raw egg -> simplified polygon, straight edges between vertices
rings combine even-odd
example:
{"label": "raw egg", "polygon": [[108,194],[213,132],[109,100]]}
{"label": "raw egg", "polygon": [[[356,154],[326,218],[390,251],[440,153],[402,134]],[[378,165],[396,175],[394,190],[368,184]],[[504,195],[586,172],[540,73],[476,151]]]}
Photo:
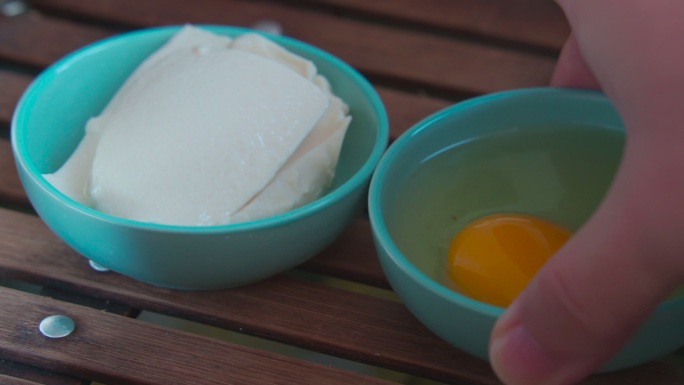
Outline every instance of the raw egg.
{"label": "raw egg", "polygon": [[490,215],[478,219],[465,226],[452,240],[449,248],[447,272],[455,287],[458,291],[472,298],[498,306],[508,306],[526,286],[539,269],[571,236],[571,231],[544,219],[529,215],[511,213]]}

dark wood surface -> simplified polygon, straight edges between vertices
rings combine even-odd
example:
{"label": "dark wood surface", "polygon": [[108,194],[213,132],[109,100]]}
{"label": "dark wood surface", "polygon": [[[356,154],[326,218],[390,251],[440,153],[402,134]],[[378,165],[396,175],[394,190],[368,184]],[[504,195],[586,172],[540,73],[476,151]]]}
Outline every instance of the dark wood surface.
{"label": "dark wood surface", "polygon": [[[498,90],[546,85],[568,30],[563,14],[551,0],[299,0],[283,1],[199,0],[33,0],[30,11],[14,17],[0,17],[0,307],[0,384],[87,384],[94,380],[107,384],[266,384],[270,383],[343,384],[408,383],[499,384],[488,364],[449,346],[425,329],[392,293],[375,255],[368,219],[361,217],[332,245],[301,267],[256,284],[233,289],[202,292],[185,292],[153,287],[111,272],[99,273],[88,267],[87,261],[59,240],[33,212],[17,177],[8,136],[12,112],[24,89],[38,72],[69,52],[91,42],[124,31],[148,26],[187,23],[220,24],[248,26],[266,18],[281,22],[285,34],[312,43],[344,59],[365,74],[379,91],[390,115],[392,139],[432,112],[465,98]],[[684,384],[684,366],[680,357],[674,356],[636,368],[592,377],[585,384]],[[57,313],[69,314],[77,323],[76,332],[63,340],[48,340],[36,328],[42,317]],[[139,314],[160,314],[211,331],[205,334],[151,321]],[[222,336],[225,331],[253,337],[260,343],[240,344]],[[283,352],[278,346],[294,347],[301,350]]]}

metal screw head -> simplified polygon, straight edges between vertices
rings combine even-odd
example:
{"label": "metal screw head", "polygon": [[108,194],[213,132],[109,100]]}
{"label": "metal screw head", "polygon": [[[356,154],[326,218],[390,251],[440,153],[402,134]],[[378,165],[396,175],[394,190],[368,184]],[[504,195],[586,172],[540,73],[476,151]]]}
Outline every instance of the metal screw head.
{"label": "metal screw head", "polygon": [[89,264],[92,269],[99,272],[106,272],[111,270],[91,260],[89,260]]}
{"label": "metal screw head", "polygon": [[69,335],[73,332],[75,328],[75,324],[73,320],[67,316],[61,315],[51,315],[42,320],[39,326],[40,332],[45,336],[51,338],[61,338],[65,337]]}

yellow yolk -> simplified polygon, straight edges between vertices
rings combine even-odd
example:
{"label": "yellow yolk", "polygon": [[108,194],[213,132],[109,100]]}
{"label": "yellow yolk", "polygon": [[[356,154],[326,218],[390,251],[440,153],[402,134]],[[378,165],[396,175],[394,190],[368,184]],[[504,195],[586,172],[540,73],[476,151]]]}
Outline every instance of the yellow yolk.
{"label": "yellow yolk", "polygon": [[464,227],[452,240],[448,253],[448,274],[458,291],[472,298],[498,306],[508,306],[524,288],[542,266],[567,240],[572,235],[567,229],[537,217],[512,213],[490,215],[476,220]]}

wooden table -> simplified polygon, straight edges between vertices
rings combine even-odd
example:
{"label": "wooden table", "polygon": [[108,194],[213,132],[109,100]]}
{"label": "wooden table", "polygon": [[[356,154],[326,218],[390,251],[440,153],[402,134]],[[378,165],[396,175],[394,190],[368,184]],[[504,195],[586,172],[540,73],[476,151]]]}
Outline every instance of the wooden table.
{"label": "wooden table", "polygon": [[[278,20],[286,34],[313,44],[337,55],[363,72],[377,87],[389,111],[393,138],[429,114],[464,98],[499,90],[546,84],[569,28],[559,8],[550,0],[293,0],[289,1],[207,0],[33,0],[26,12],[6,2],[0,23],[0,384],[81,384],[96,381],[108,384],[363,384],[406,383],[499,384],[488,364],[447,345],[420,325],[393,294],[382,273],[373,248],[368,220],[360,217],[335,244],[299,268],[260,283],[234,289],[205,292],[182,292],[150,286],[111,272],[96,272],[85,260],[56,238],[33,212],[17,178],[9,141],[10,119],[17,100],[32,78],[43,68],[69,52],[95,40],[127,30],[163,24],[202,23],[250,26],[261,20]],[[640,367],[590,378],[586,384],[684,384],[684,357],[674,355]],[[77,323],[74,333],[62,339],[47,339],[38,330],[39,321],[52,314],[67,314]]]}

